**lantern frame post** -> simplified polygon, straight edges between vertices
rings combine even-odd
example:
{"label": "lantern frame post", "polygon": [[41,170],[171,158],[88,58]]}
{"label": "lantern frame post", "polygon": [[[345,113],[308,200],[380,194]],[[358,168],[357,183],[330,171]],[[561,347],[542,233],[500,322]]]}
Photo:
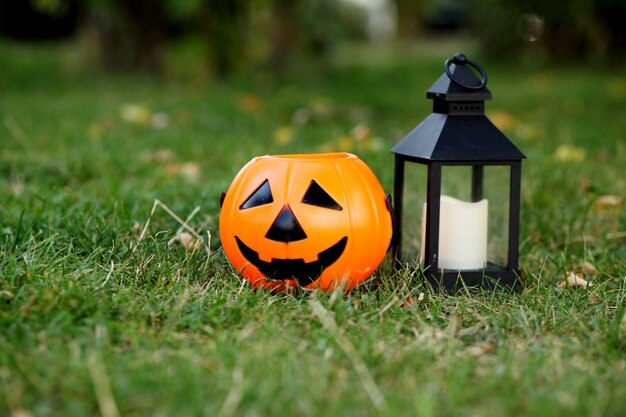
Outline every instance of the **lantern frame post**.
{"label": "lantern frame post", "polygon": [[395,163],[394,178],[393,207],[394,213],[393,220],[392,253],[396,261],[396,268],[401,266],[402,241],[403,215],[403,207],[404,201],[403,197],[404,193],[404,158],[400,155],[396,154],[394,159]]}

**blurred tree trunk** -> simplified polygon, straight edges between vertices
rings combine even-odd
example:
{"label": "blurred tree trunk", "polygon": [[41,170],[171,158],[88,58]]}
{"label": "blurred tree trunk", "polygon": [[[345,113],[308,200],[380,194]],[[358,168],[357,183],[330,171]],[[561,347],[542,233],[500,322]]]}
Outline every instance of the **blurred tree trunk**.
{"label": "blurred tree trunk", "polygon": [[203,7],[204,21],[206,21],[207,42],[209,51],[209,67],[217,76],[222,77],[229,75],[234,71],[239,61],[244,59],[243,55],[245,51],[244,45],[243,26],[245,22],[246,10],[245,0],[208,0],[205,7]]}
{"label": "blurred tree trunk", "polygon": [[420,26],[423,10],[423,0],[392,0],[395,2],[397,10],[397,30],[398,36],[402,39],[408,39],[413,38],[420,33]]}
{"label": "blurred tree trunk", "polygon": [[297,36],[297,28],[295,22],[295,8],[297,1],[289,1],[285,2],[279,1],[274,1],[272,7],[272,16],[271,18],[272,24],[270,36],[271,48],[269,60],[269,64],[272,69],[276,71],[280,71],[284,68],[286,60]]}
{"label": "blurred tree trunk", "polygon": [[162,52],[165,39],[165,21],[162,2],[155,0],[116,0],[115,4],[121,14],[122,24],[126,29],[126,34],[128,38],[129,58],[128,63],[131,69],[148,72],[159,72],[162,68]]}
{"label": "blurred tree trunk", "polygon": [[112,0],[106,9],[94,10],[90,21],[96,32],[102,66],[107,70],[132,71],[148,73],[159,73],[162,68],[162,50],[166,38],[165,29],[165,19],[162,1],[156,0]]}

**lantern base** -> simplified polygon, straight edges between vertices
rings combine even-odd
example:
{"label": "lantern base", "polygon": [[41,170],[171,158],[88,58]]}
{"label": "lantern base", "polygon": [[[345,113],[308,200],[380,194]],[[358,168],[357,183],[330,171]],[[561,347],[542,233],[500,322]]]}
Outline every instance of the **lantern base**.
{"label": "lantern base", "polygon": [[519,276],[519,270],[508,269],[494,264],[488,264],[486,268],[475,270],[464,270],[460,271],[454,270],[441,270],[438,274],[427,271],[426,276],[431,286],[436,289],[441,289],[450,292],[457,292],[466,287],[480,288],[489,290],[500,289],[510,289],[517,291],[522,288]]}

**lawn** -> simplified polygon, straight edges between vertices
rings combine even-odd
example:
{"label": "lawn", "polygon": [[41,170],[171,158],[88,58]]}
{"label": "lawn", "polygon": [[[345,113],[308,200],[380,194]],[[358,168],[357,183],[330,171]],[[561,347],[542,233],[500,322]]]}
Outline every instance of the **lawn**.
{"label": "lawn", "polygon": [[[399,48],[396,54],[377,49],[346,49],[322,68],[312,64],[281,78],[262,70],[218,82],[174,59],[167,78],[104,74],[89,68],[73,44],[40,46],[0,43],[0,373],[0,415],[21,416],[505,416],[623,416],[626,411],[626,112],[626,75],[614,64],[558,64],[483,62],[494,98],[487,105],[488,115],[528,157],[523,166],[520,260],[525,287],[520,293],[475,291],[453,296],[431,292],[411,269],[395,271],[387,260],[370,281],[349,293],[272,294],[252,289],[233,271],[219,247],[219,197],[245,162],[258,155],[346,150],[356,154],[370,166],[389,193],[393,187],[393,157],[388,150],[432,111],[424,92],[443,73],[442,61],[457,51],[454,43]],[[583,273],[592,286],[558,288],[568,270]],[[203,239],[198,246],[179,238],[183,220]]]}

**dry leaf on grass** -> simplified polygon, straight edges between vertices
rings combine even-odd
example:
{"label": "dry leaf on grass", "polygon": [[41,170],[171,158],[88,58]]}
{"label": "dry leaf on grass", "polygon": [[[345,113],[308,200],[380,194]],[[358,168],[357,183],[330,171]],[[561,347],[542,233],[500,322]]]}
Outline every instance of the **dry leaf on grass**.
{"label": "dry leaf on grass", "polygon": [[309,109],[305,108],[298,108],[294,113],[292,117],[292,121],[297,125],[304,125],[310,122],[313,116],[311,111]]}
{"label": "dry leaf on grass", "polygon": [[293,128],[286,126],[281,126],[276,129],[273,134],[273,139],[275,144],[284,145],[289,143],[292,141],[294,134]]}
{"label": "dry leaf on grass", "polygon": [[200,168],[198,164],[194,162],[187,162],[182,165],[180,171],[181,176],[188,180],[193,182],[198,180],[200,175]]}
{"label": "dry leaf on grass", "polygon": [[586,157],[586,153],[585,149],[580,147],[569,145],[560,145],[555,151],[553,156],[557,161],[566,162],[578,162],[583,161]]}
{"label": "dry leaf on grass", "polygon": [[424,300],[425,296],[424,292],[420,292],[416,298],[409,296],[406,298],[404,300],[400,305],[401,308],[405,308],[412,309],[414,308]]}
{"label": "dry leaf on grass", "polygon": [[141,236],[142,229],[143,227],[141,223],[137,221],[136,220],[133,224],[132,231],[133,236],[139,237],[140,236]]}
{"label": "dry leaf on grass", "polygon": [[165,173],[169,176],[177,176],[179,175],[190,182],[194,182],[198,180],[200,176],[200,166],[195,162],[187,162],[182,164],[174,163],[167,164],[165,167]]}
{"label": "dry leaf on grass", "polygon": [[131,250],[134,252],[147,233],[153,216],[157,208],[160,207],[180,224],[179,228],[176,232],[175,236],[168,241],[168,245],[175,243],[179,243],[188,249],[196,250],[200,248],[204,245],[207,255],[211,256],[210,246],[211,240],[211,234],[209,230],[206,230],[207,235],[206,244],[204,238],[188,224],[200,210],[200,206],[196,207],[184,221],[166,205],[159,200],[155,199],[149,217],[142,229],[140,235],[131,247]]}
{"label": "dry leaf on grass", "polygon": [[357,141],[368,141],[373,139],[373,133],[370,127],[364,124],[359,123],[352,129],[351,134],[353,138]]}
{"label": "dry leaf on grass", "polygon": [[6,300],[10,300],[14,298],[15,296],[13,293],[7,290],[0,290],[0,298],[5,298]]}
{"label": "dry leaf on grass", "polygon": [[576,287],[581,287],[586,288],[592,286],[592,284],[584,278],[584,274],[580,273],[568,272],[564,280],[557,284],[557,288]]}
{"label": "dry leaf on grass", "polygon": [[133,124],[146,125],[150,124],[151,119],[152,115],[149,109],[145,106],[132,103],[126,103],[121,107],[120,112],[121,118],[125,121]]}
{"label": "dry leaf on grass", "polygon": [[176,160],[176,156],[174,152],[167,148],[159,148],[154,150],[142,152],[140,155],[140,160],[147,163],[159,163],[157,164],[166,163],[170,163]]}
{"label": "dry leaf on grass", "polygon": [[514,116],[507,112],[501,111],[492,111],[494,112],[489,112],[488,116],[490,121],[499,129],[505,131],[509,131],[513,129],[518,126],[519,122]]}
{"label": "dry leaf on grass", "polygon": [[156,129],[163,129],[169,126],[169,119],[170,121],[169,115],[163,112],[161,112],[154,114],[151,118],[151,126]]}
{"label": "dry leaf on grass", "polygon": [[191,234],[183,231],[179,233],[175,236],[168,242],[169,244],[178,243],[182,245],[185,248],[189,250],[197,250],[201,248],[203,242],[195,237]]}
{"label": "dry leaf on grass", "polygon": [[368,150],[370,151],[380,149],[383,145],[380,139],[374,136],[373,132],[370,127],[362,123],[358,123],[351,131],[350,134],[345,134],[332,141],[325,143],[320,149],[321,152],[353,152],[355,148],[361,150]]}
{"label": "dry leaf on grass", "polygon": [[335,107],[333,102],[329,98],[323,97],[317,97],[312,100],[309,104],[310,109],[315,118],[323,120],[331,116],[335,111]]}
{"label": "dry leaf on grass", "polygon": [[540,127],[532,125],[525,123],[520,123],[515,130],[517,136],[524,140],[530,140],[532,141],[539,140],[545,137],[544,130]]}
{"label": "dry leaf on grass", "polygon": [[242,97],[239,102],[239,107],[247,113],[256,113],[261,110],[263,103],[262,99],[260,97],[253,94],[247,94]]}
{"label": "dry leaf on grass", "polygon": [[594,265],[589,262],[586,261],[580,264],[570,265],[568,267],[568,272],[572,272],[577,270],[581,271],[586,275],[591,276],[595,276],[598,272]]}
{"label": "dry leaf on grass", "polygon": [[337,139],[335,143],[335,147],[337,151],[346,152],[348,152],[353,151],[354,147],[354,140],[351,136],[343,135]]}
{"label": "dry leaf on grass", "polygon": [[376,150],[381,149],[383,145],[380,139],[375,136],[371,128],[363,123],[359,123],[353,128],[351,132],[351,136],[354,141],[361,149],[368,150]]}
{"label": "dry leaf on grass", "polygon": [[594,207],[597,213],[601,213],[609,211],[617,211],[622,206],[623,200],[620,196],[614,195],[603,195],[598,197],[594,203]]}
{"label": "dry leaf on grass", "polygon": [[478,343],[471,345],[467,348],[467,353],[471,356],[481,356],[487,354],[493,353],[495,351],[495,347],[491,343],[487,342],[483,343]]}

